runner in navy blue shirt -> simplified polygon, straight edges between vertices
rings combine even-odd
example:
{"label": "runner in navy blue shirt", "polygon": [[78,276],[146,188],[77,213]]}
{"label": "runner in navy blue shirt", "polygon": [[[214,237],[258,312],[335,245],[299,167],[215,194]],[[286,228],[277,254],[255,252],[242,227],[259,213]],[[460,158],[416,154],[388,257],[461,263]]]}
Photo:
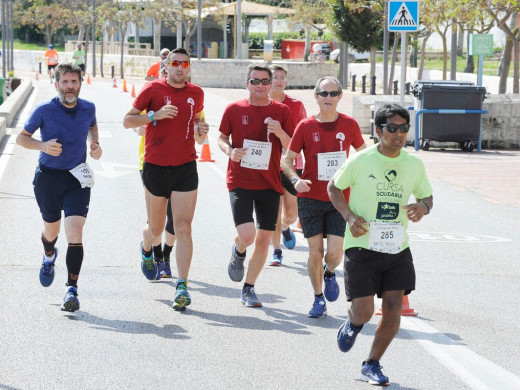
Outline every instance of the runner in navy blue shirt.
{"label": "runner in navy blue shirt", "polygon": [[[50,286],[54,279],[54,266],[58,251],[55,247],[60,229],[62,209],[65,217],[65,231],[68,243],[66,262],[68,273],[67,289],[61,310],[73,312],[79,309],[79,301],[77,297],[77,282],[84,256],[82,240],[82,233],[89,207],[91,187],[94,183],[93,170],[86,164],[87,152],[87,139],[90,140],[90,156],[95,159],[99,159],[103,153],[98,141],[98,131],[94,104],[78,98],[81,87],[81,68],[75,64],[60,64],[56,69],[56,79],[55,86],[58,92],[58,96],[36,108],[18,135],[16,141],[20,145],[26,148],[40,151],[39,161],[33,183],[35,195],[42,216],[44,227],[41,238],[44,246],[43,262],[40,271],[40,282],[45,287]],[[34,139],[33,135],[39,128],[41,141]]]}

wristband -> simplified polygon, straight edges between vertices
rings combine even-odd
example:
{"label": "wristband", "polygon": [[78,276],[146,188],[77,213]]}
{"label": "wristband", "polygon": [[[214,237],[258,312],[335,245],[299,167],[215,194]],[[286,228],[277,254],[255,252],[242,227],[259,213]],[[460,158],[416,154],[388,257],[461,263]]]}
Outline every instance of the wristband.
{"label": "wristband", "polygon": [[157,125],[156,124],[156,119],[155,121],[154,116],[155,112],[153,111],[149,111],[147,114],[147,115],[152,122],[153,122],[153,126]]}
{"label": "wristband", "polygon": [[91,141],[91,144],[95,144],[99,145],[99,142],[97,141]]}
{"label": "wristband", "polygon": [[427,212],[423,215],[428,215],[430,212],[430,208],[427,204],[426,202],[422,201],[421,202],[422,204],[426,206],[427,210]]}

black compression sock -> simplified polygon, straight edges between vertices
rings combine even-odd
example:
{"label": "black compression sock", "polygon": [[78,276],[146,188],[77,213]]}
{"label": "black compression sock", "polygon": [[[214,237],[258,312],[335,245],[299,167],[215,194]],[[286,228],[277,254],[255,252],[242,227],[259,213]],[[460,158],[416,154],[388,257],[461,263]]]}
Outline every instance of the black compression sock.
{"label": "black compression sock", "polygon": [[166,262],[169,262],[171,253],[173,249],[173,246],[170,246],[166,244],[164,244],[163,251],[163,257]]}
{"label": "black compression sock", "polygon": [[44,248],[44,250],[47,256],[51,256],[53,254],[56,242],[57,242],[58,237],[57,237],[52,241],[47,241],[43,235],[42,234],[41,238]]}
{"label": "black compression sock", "polygon": [[154,258],[158,260],[158,261],[162,261],[163,259],[163,252],[161,244],[160,244],[156,246],[152,246],[152,249]]}
{"label": "black compression sock", "polygon": [[68,277],[67,286],[77,286],[77,282],[82,264],[84,255],[84,252],[82,243],[70,243],[67,250],[66,257],[66,264],[68,272]]}
{"label": "black compression sock", "polygon": [[254,288],[254,285],[248,284],[249,283],[244,283],[243,289],[247,288],[248,287]]}
{"label": "black compression sock", "polygon": [[327,270],[324,273],[324,277],[329,278],[333,276],[334,274],[334,272],[331,272]]}
{"label": "black compression sock", "polygon": [[235,245],[235,251],[237,255],[241,257],[245,257],[246,255],[246,251],[242,252],[244,253],[239,252],[237,248],[236,247]]}

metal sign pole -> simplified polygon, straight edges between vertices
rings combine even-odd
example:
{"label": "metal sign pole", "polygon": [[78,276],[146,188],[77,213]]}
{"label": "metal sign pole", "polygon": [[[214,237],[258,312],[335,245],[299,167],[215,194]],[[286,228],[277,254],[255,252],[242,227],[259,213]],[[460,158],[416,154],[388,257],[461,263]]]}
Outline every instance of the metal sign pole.
{"label": "metal sign pole", "polygon": [[404,86],[406,75],[406,63],[407,41],[407,36],[405,31],[401,31],[401,66],[400,89],[400,103],[404,108]]}

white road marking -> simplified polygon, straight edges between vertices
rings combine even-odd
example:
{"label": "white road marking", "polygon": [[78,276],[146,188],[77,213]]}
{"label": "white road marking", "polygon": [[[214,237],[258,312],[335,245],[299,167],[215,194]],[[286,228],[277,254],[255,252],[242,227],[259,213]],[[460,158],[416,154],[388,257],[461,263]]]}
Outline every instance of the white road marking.
{"label": "white road marking", "polygon": [[[138,172],[137,171],[137,166],[128,164],[117,163],[113,163],[105,161],[98,161],[102,168],[102,170],[94,169],[95,175],[106,177],[111,179]],[[124,168],[122,169],[116,169],[114,168]],[[93,165],[95,163],[90,163]]]}
{"label": "white road marking", "polygon": [[411,331],[410,335],[413,337],[413,332],[417,332],[421,333],[420,338],[413,338],[425,348],[427,352],[435,358],[442,364],[451,371],[472,389],[492,389],[511,390],[520,388],[520,378],[496,364],[482,357],[475,352],[437,330],[418,318],[401,317],[401,329]]}
{"label": "white road marking", "polygon": [[512,240],[508,238],[502,237],[491,236],[460,233],[432,232],[408,231],[410,241],[434,242],[465,243],[496,243],[511,242]]}

